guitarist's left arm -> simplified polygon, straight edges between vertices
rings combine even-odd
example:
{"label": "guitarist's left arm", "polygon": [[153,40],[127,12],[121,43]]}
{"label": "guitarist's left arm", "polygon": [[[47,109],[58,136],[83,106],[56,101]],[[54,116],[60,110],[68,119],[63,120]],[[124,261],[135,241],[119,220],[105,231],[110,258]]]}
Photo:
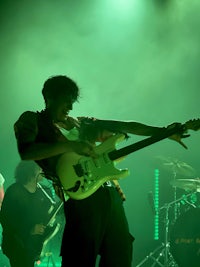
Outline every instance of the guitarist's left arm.
{"label": "guitarist's left arm", "polygon": [[89,118],[81,117],[79,119],[81,123],[80,132],[82,138],[92,141],[99,141],[101,142],[114,133],[133,134],[143,136],[154,136],[162,134],[166,131],[173,128],[179,125],[181,130],[175,134],[174,134],[168,138],[180,143],[184,148],[187,148],[185,144],[180,139],[188,137],[187,130],[191,129],[197,131],[200,127],[199,120],[191,120],[182,125],[181,123],[173,123],[165,127],[157,127],[148,125],[133,121],[127,121],[105,120],[101,120],[93,118]]}
{"label": "guitarist's left arm", "polygon": [[81,124],[80,130],[81,132],[81,136],[84,136],[84,139],[90,139],[94,140],[97,139],[101,139],[100,136],[103,135],[103,136],[107,134],[107,135],[115,133],[126,133],[144,136],[150,136],[158,134],[165,128],[161,127],[157,127],[151,126],[137,122],[133,121],[128,121],[106,120],[100,120],[95,118],[91,118],[79,117],[78,119],[80,120]]}

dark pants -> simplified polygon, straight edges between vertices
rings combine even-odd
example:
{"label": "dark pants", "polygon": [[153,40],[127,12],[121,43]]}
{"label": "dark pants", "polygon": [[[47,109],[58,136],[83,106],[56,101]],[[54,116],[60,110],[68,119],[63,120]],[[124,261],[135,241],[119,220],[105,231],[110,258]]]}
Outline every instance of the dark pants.
{"label": "dark pants", "polygon": [[22,246],[23,243],[17,238],[13,235],[5,234],[3,235],[2,250],[5,255],[6,255],[10,262],[10,266],[13,267],[34,267],[35,262],[34,261],[28,254],[26,248],[27,247]]}
{"label": "dark pants", "polygon": [[129,232],[127,220],[125,215],[122,201],[118,193],[114,187],[103,186],[89,197],[83,200],[69,200],[65,203],[66,225],[63,235],[63,239],[61,251],[62,261],[62,267],[95,267],[97,255],[100,255],[100,267],[131,267],[132,255],[132,246],[133,238]]}

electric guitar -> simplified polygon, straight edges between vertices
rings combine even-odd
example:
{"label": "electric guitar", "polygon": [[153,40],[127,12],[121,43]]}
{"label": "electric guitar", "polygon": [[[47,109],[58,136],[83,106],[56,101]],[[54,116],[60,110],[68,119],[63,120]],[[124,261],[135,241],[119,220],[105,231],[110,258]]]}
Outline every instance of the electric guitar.
{"label": "electric guitar", "polygon": [[125,134],[115,134],[99,145],[94,148],[95,152],[98,156],[95,158],[88,157],[77,154],[75,152],[65,153],[59,158],[57,165],[57,173],[62,185],[64,191],[72,199],[80,200],[88,197],[96,191],[101,185],[110,180],[114,180],[125,177],[129,175],[129,169],[120,169],[114,168],[117,162],[127,155],[145,147],[169,137],[175,134],[179,134],[182,135],[190,129],[195,131],[200,129],[200,119],[195,120],[190,120],[183,124],[179,124],[179,123],[169,126],[158,135],[149,137],[120,149],[116,150],[116,145],[121,141],[125,139]]}
{"label": "electric guitar", "polygon": [[60,227],[60,224],[56,223],[57,224],[53,224],[53,222],[55,219],[56,214],[57,214],[63,205],[63,202],[61,202],[49,219],[44,232],[42,235],[32,235],[28,241],[27,240],[26,248],[28,252],[29,257],[35,261],[39,260],[42,256],[43,258],[43,251],[46,245],[49,241],[49,240],[53,238],[58,231]]}

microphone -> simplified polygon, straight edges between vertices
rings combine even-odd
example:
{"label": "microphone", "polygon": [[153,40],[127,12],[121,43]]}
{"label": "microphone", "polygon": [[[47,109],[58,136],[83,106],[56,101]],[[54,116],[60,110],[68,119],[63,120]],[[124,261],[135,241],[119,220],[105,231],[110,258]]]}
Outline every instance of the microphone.
{"label": "microphone", "polygon": [[148,201],[154,215],[156,215],[156,211],[155,206],[154,197],[152,191],[149,191],[148,194]]}

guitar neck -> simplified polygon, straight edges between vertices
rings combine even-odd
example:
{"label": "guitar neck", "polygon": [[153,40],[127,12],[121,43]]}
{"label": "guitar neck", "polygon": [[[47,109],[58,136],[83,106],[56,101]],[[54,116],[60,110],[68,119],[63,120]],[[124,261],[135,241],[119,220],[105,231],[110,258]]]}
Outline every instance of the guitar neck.
{"label": "guitar neck", "polygon": [[63,205],[63,202],[61,202],[59,206],[57,208],[53,214],[50,218],[46,226],[49,226],[54,218],[57,214]]}
{"label": "guitar neck", "polygon": [[176,127],[171,128],[173,129],[165,129],[161,134],[154,136],[149,137],[144,139],[140,141],[125,147],[121,148],[122,149],[112,151],[108,153],[108,155],[111,160],[115,160],[130,154],[145,147],[160,141],[167,138],[172,135],[179,132],[182,132],[183,130],[184,125],[179,126],[179,125]]}

